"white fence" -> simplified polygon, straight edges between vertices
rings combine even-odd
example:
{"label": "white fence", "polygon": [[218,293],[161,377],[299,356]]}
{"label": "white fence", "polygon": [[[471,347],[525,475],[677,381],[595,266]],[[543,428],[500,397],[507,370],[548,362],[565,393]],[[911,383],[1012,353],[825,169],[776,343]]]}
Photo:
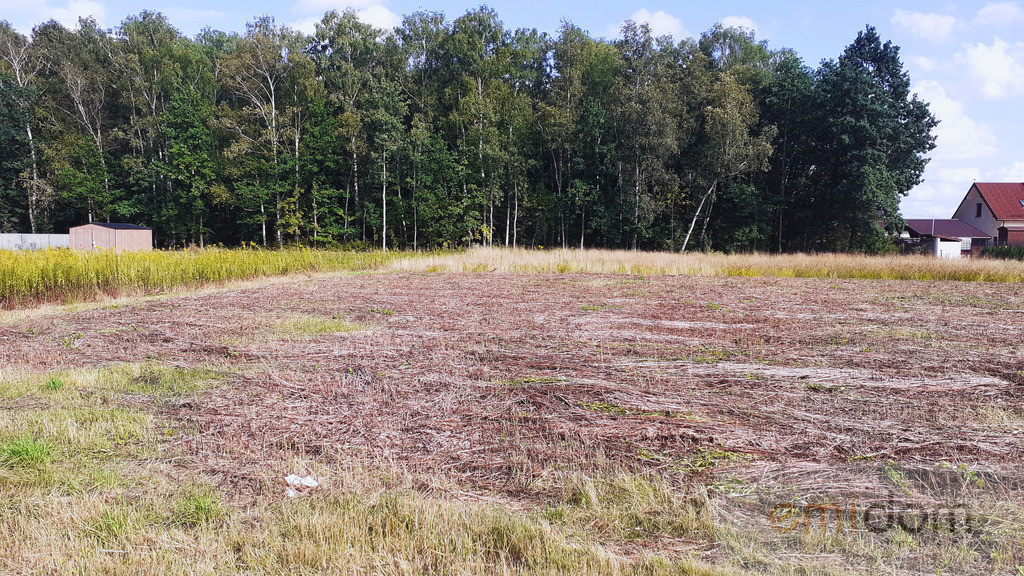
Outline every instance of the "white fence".
{"label": "white fence", "polygon": [[56,248],[68,248],[70,245],[70,239],[69,234],[0,234],[0,250],[31,250],[44,249],[49,247]]}

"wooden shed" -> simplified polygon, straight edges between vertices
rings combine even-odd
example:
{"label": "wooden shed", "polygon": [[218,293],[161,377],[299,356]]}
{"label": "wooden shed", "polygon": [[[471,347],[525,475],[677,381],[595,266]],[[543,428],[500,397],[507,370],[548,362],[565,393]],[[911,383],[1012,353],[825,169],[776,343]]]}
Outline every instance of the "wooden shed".
{"label": "wooden shed", "polygon": [[93,223],[70,228],[70,245],[71,249],[84,250],[111,249],[129,251],[151,250],[153,246],[152,229],[133,224],[121,223]]}

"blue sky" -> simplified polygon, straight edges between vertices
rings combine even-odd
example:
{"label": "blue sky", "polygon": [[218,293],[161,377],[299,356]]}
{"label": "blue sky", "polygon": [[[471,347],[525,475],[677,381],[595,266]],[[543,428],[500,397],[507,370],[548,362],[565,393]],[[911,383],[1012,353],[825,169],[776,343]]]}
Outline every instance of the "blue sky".
{"label": "blue sky", "polygon": [[[547,2],[499,0],[489,2],[509,28],[533,27],[552,33],[567,19],[598,36],[613,37],[625,18],[648,22],[656,33],[671,34],[677,38],[698,35],[717,22],[751,28],[773,48],[792,47],[810,66],[837,56],[867,23],[876,26],[883,37],[897,44],[916,91],[942,122],[937,129],[938,141],[922,183],[902,202],[904,217],[949,217],[973,181],[1024,181],[1024,0],[983,2],[898,2],[871,0],[838,3],[817,1],[775,2],[734,1],[694,2],[639,1],[632,3],[573,0]],[[150,9],[163,11],[182,32],[191,36],[204,26],[239,32],[252,17],[271,13],[279,22],[308,31],[325,10],[355,7],[363,20],[385,28],[399,23],[401,15],[420,10],[438,10],[454,18],[480,3],[455,0],[354,0],[348,3],[331,0],[288,0],[284,2],[223,0],[215,3],[195,0],[174,0],[162,5],[126,0],[0,0],[0,17],[26,32],[35,24],[53,18],[73,26],[79,15],[93,15],[104,27],[114,27],[127,15]]]}

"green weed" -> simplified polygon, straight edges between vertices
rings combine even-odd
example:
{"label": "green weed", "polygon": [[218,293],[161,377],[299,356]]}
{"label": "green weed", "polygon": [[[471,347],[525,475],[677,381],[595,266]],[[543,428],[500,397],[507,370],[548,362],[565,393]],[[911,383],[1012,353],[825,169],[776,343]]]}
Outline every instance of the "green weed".
{"label": "green weed", "polygon": [[32,466],[44,464],[51,460],[51,447],[45,442],[30,436],[25,436],[5,442],[0,443],[0,466],[8,467],[21,466]]}
{"label": "green weed", "polygon": [[700,364],[713,364],[739,356],[741,356],[745,353],[729,350],[714,349],[702,346],[689,358],[692,362]]}
{"label": "green weed", "polygon": [[184,526],[195,527],[211,523],[224,516],[225,512],[218,498],[209,489],[195,489],[186,492],[174,501],[172,513],[172,522]]}
{"label": "green weed", "polygon": [[506,382],[509,385],[520,385],[543,384],[551,384],[563,382],[566,380],[557,377],[539,376],[528,376],[523,378],[518,379]]}
{"label": "green weed", "polygon": [[281,333],[294,336],[313,336],[323,334],[343,333],[356,331],[362,328],[359,324],[336,318],[331,318],[307,316],[302,316],[285,320],[277,324],[276,330]]}
{"label": "green weed", "polygon": [[684,417],[681,413],[665,410],[649,410],[631,407],[625,407],[617,405],[600,402],[580,402],[576,404],[585,409],[617,416],[646,416],[676,418]]}
{"label": "green weed", "polygon": [[61,379],[55,376],[50,376],[47,380],[43,385],[43,389],[47,391],[57,391],[63,388],[65,384]]}

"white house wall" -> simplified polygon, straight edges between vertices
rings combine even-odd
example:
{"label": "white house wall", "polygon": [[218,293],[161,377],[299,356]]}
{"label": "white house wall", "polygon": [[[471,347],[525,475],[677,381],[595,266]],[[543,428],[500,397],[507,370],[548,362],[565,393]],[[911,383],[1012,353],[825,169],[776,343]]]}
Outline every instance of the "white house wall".
{"label": "white house wall", "polygon": [[931,238],[930,252],[939,258],[948,259],[957,259],[962,257],[961,248],[961,242],[957,240],[947,240],[939,238]]}
{"label": "white house wall", "polygon": [[0,234],[0,249],[7,250],[30,250],[52,248],[67,248],[70,244],[70,236],[66,234],[9,234]]}
{"label": "white house wall", "polygon": [[[998,236],[998,229],[1002,224],[996,219],[987,205],[982,198],[976,187],[972,186],[968,193],[954,214],[953,219],[959,220],[976,228],[984,232],[994,239]],[[982,203],[982,214],[980,217],[976,216],[976,207],[978,203]]]}

